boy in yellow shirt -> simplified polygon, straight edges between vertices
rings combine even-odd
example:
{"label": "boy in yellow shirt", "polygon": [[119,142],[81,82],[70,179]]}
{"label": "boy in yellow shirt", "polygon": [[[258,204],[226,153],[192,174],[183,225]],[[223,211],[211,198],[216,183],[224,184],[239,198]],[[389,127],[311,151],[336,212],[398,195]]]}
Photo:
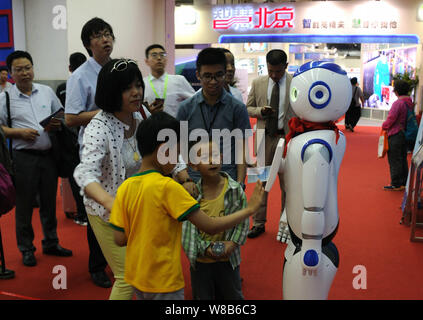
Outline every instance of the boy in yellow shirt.
{"label": "boy in yellow shirt", "polygon": [[[158,112],[142,122],[137,131],[137,138],[139,150],[143,159],[139,173],[126,180],[118,189],[110,217],[110,223],[115,229],[115,242],[121,246],[127,245],[125,265],[125,281],[133,286],[138,299],[173,300],[184,300],[184,281],[180,257],[181,247],[182,221],[187,219],[201,230],[209,234],[215,234],[231,228],[243,221],[258,210],[264,195],[264,190],[259,180],[256,185],[247,207],[231,215],[217,218],[211,218],[201,211],[199,205],[182,186],[167,176],[176,167],[174,163],[161,163],[163,152],[168,143],[158,141],[159,132],[163,129],[169,129],[177,135],[179,141],[179,121],[164,112]],[[167,152],[177,149],[179,144],[168,147]]]}

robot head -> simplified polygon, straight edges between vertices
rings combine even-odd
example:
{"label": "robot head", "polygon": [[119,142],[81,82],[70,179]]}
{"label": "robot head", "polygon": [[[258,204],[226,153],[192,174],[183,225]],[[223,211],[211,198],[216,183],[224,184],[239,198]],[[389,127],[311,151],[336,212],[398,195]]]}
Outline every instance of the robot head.
{"label": "robot head", "polygon": [[304,120],[315,122],[320,122],[335,121],[345,114],[350,104],[352,95],[352,89],[351,84],[346,72],[342,68],[336,64],[322,61],[312,61],[301,66],[296,72],[293,77],[290,88],[290,100],[292,108],[298,117]]}

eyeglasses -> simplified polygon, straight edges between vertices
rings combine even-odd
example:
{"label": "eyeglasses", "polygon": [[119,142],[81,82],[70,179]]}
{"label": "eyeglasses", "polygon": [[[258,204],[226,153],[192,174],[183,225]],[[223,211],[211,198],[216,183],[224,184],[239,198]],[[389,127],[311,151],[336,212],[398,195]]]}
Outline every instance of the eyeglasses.
{"label": "eyeglasses", "polygon": [[120,72],[125,70],[127,69],[129,64],[131,63],[137,65],[137,63],[135,60],[129,59],[119,59],[114,65],[110,72],[116,71],[115,70]]}
{"label": "eyeglasses", "polygon": [[225,78],[225,73],[223,72],[219,72],[215,74],[207,73],[206,73],[200,76],[201,79],[206,82],[210,82],[213,79],[217,81],[218,82],[223,81]]}
{"label": "eyeglasses", "polygon": [[167,57],[167,53],[165,52],[159,52],[161,53],[153,52],[155,53],[150,53],[150,56],[154,59],[158,59],[159,57],[161,58],[165,58]]}
{"label": "eyeglasses", "polygon": [[32,65],[27,65],[27,66],[15,68],[13,68],[13,72],[18,74],[22,74],[24,71],[28,72],[32,70]]}
{"label": "eyeglasses", "polygon": [[113,38],[113,34],[108,31],[107,31],[103,33],[93,34],[95,35],[91,36],[91,39],[101,40],[103,37],[107,39]]}

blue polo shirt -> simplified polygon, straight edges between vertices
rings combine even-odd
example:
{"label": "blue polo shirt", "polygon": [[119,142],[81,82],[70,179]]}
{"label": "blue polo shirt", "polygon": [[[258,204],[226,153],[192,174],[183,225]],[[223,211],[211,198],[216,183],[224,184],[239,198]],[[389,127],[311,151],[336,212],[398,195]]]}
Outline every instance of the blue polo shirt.
{"label": "blue polo shirt", "polygon": [[[9,90],[11,118],[12,122],[12,128],[28,128],[38,130],[39,136],[33,141],[28,141],[20,139],[13,139],[13,143],[12,147],[14,150],[25,149],[30,149],[43,151],[51,148],[51,141],[47,133],[39,123],[44,119],[62,107],[61,103],[52,89],[45,85],[33,83],[31,96],[24,94],[14,85]],[[6,98],[5,93],[0,93],[0,125],[7,126],[7,117]]]}
{"label": "blue polo shirt", "polygon": [[[91,57],[77,69],[72,74],[68,80],[66,86],[66,94],[65,113],[78,115],[79,113],[92,111],[100,109],[95,105],[95,97],[98,75],[102,67],[94,58]],[[78,142],[82,147],[82,139],[85,127],[81,127],[79,134]]]}
{"label": "blue polo shirt", "polygon": [[[189,134],[196,129],[202,129],[212,135],[214,129],[220,130],[227,129],[227,132],[235,133],[235,128],[238,133],[241,133],[243,139],[248,137],[252,130],[246,131],[251,128],[248,113],[244,104],[223,89],[222,94],[214,106],[209,106],[206,102],[203,95],[202,88],[195,95],[181,103],[178,110],[177,119],[181,121],[188,121],[188,130]],[[235,159],[235,134],[230,139],[230,143],[221,142],[220,147],[223,157],[222,171],[226,172],[235,180],[237,180],[237,175]],[[193,180],[197,182],[200,177],[199,173],[188,168],[189,173]]]}

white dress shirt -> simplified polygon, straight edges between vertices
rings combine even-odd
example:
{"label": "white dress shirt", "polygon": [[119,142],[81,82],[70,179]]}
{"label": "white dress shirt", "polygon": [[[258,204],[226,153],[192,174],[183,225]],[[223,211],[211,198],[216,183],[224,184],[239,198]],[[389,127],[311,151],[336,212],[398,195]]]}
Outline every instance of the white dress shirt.
{"label": "white dress shirt", "polygon": [[238,88],[231,86],[229,86],[230,92],[231,93],[233,97],[237,99],[243,103],[245,103],[243,99],[242,93],[241,92]]}
{"label": "white dress shirt", "polygon": [[[39,134],[34,141],[30,141],[17,138],[13,140],[13,144],[12,148],[15,150],[24,149],[43,150],[47,150],[51,148],[51,141],[48,134],[40,124],[41,121],[55,112],[63,108],[59,99],[51,88],[43,84],[33,83],[32,87],[32,91],[29,96],[21,92],[15,84],[9,91],[10,103],[10,108],[12,124],[12,128],[28,128],[37,130]],[[6,98],[5,93],[0,93],[0,125],[7,126],[7,119]]]}
{"label": "white dress shirt", "polygon": [[[160,78],[156,78],[151,75],[144,77],[145,87],[144,100],[151,104],[157,98],[165,99],[164,104],[164,111],[168,113],[174,117],[176,117],[178,109],[180,103],[186,99],[191,97],[195,92],[191,85],[189,83],[184,76],[180,75],[172,75],[165,73]],[[168,77],[167,89],[165,94],[165,85],[166,77]],[[154,91],[151,85],[153,85]]]}
{"label": "white dress shirt", "polygon": [[0,93],[5,92],[3,91],[7,91],[13,86],[12,83],[8,82],[6,82],[4,87],[0,85]]}
{"label": "white dress shirt", "polygon": [[[286,91],[286,74],[284,74],[284,75],[279,81],[279,91],[280,89],[279,96],[279,104],[278,125],[278,129],[283,129],[284,126],[283,121],[284,111],[284,107]],[[267,91],[268,104],[270,104],[271,96],[274,84],[276,83],[269,77],[268,92]]]}

